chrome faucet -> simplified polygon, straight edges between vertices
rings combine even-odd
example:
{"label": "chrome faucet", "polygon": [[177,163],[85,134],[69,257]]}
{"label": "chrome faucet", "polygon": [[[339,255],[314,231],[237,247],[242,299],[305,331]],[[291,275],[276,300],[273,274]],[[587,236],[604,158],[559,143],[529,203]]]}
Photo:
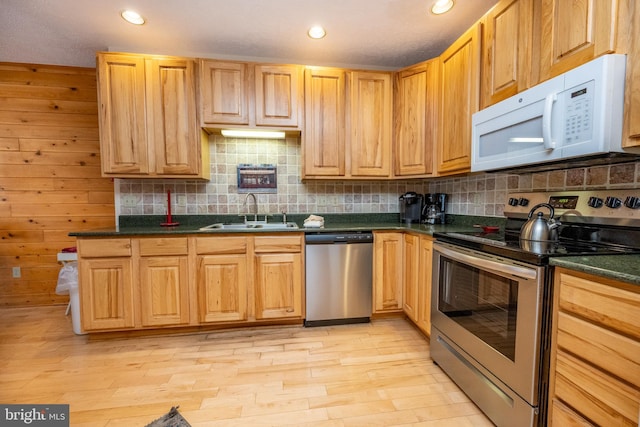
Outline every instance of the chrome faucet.
{"label": "chrome faucet", "polygon": [[258,209],[256,196],[252,193],[248,193],[244,201],[244,205],[247,205],[248,198],[251,196],[253,198],[254,212],[254,221],[257,221],[258,213]]}

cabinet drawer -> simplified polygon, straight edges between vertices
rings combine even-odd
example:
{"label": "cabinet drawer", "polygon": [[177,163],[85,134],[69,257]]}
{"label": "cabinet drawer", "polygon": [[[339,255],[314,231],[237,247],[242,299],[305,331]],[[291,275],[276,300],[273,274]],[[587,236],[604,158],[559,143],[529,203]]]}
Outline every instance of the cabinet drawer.
{"label": "cabinet drawer", "polygon": [[264,253],[301,252],[302,248],[302,237],[301,233],[296,235],[278,236],[255,236],[255,253]]}
{"label": "cabinet drawer", "polygon": [[640,401],[640,392],[626,384],[566,353],[559,351],[557,357],[555,384],[555,397],[559,399],[578,412],[599,425],[607,426],[637,425]]}
{"label": "cabinet drawer", "polygon": [[204,237],[196,238],[196,254],[242,254],[247,252],[248,241],[248,237],[215,237]]}
{"label": "cabinet drawer", "polygon": [[560,306],[560,310],[576,314],[581,317],[625,334],[640,340],[640,318],[637,314],[640,310],[640,294],[624,289],[561,273]]}
{"label": "cabinet drawer", "polygon": [[78,249],[79,257],[84,258],[124,257],[131,256],[131,239],[90,239],[92,240],[78,239]]}
{"label": "cabinet drawer", "polygon": [[591,427],[594,426],[565,405],[553,398],[550,410],[550,421],[549,425],[563,427]]}
{"label": "cabinet drawer", "polygon": [[143,238],[139,239],[139,246],[140,256],[176,255],[188,255],[188,241],[186,237],[182,238]]}
{"label": "cabinet drawer", "polygon": [[561,312],[558,315],[558,332],[557,339],[558,347],[577,354],[583,359],[611,373],[632,383],[640,389],[640,342],[631,339],[590,323]]}

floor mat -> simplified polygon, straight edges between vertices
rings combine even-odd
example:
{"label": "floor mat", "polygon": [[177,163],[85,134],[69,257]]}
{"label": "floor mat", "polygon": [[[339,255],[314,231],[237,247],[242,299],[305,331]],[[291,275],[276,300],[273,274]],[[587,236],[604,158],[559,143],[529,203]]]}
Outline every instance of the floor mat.
{"label": "floor mat", "polygon": [[172,407],[168,413],[147,425],[146,427],[192,427],[181,415],[178,411],[178,407]]}

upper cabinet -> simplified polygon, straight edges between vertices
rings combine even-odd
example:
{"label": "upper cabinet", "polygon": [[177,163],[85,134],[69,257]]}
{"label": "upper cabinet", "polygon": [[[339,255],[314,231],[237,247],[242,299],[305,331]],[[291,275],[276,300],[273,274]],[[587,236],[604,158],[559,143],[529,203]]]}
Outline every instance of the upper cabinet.
{"label": "upper cabinet", "polygon": [[392,117],[392,80],[391,73],[354,71],[350,73],[350,95],[349,99],[350,111],[349,119],[350,137],[348,141],[350,148],[350,175],[354,177],[371,178],[390,177],[391,173]]}
{"label": "upper cabinet", "polygon": [[114,53],[99,53],[97,57],[100,137],[103,176],[128,177],[209,178],[208,155],[208,141],[198,125],[196,106],[195,62],[191,59],[160,56],[148,56]]}
{"label": "upper cabinet", "polygon": [[346,72],[341,69],[312,67],[305,70],[304,84],[305,88],[305,128],[302,136],[303,178],[314,177],[345,177],[345,113]]}
{"label": "upper cabinet", "polygon": [[210,60],[202,59],[200,63],[199,74],[201,90],[200,94],[201,124],[203,128],[236,127],[272,127],[299,130],[301,126],[303,85],[302,66],[293,65],[257,64],[241,62]]}
{"label": "upper cabinet", "polygon": [[[635,2],[628,3],[622,2],[620,6],[619,16],[624,16],[629,17],[624,21],[626,32],[619,31],[619,34],[624,34],[624,39],[619,41],[628,45],[627,66],[626,87],[625,92],[623,142],[623,147],[632,147],[640,145],[640,5]],[[630,7],[631,9],[623,9],[623,7]],[[620,23],[622,28],[623,20]]]}
{"label": "upper cabinet", "polygon": [[426,176],[433,172],[435,142],[437,138],[438,121],[439,70],[440,64],[438,58],[398,71],[395,77],[395,116],[394,139],[395,165],[394,174],[399,177]]}
{"label": "upper cabinet", "polygon": [[541,17],[540,30],[540,81],[546,80],[585,63],[601,55],[616,51],[616,35],[618,20],[618,1],[571,0],[541,0],[539,12]]}
{"label": "upper cabinet", "polygon": [[502,0],[484,16],[483,21],[484,26],[482,44],[482,65],[481,108],[485,108],[518,93],[530,87],[532,78],[533,10],[533,0]]}
{"label": "upper cabinet", "polygon": [[303,178],[357,179],[376,178],[386,178],[391,176],[391,145],[392,85],[391,74],[383,72],[354,71],[332,68],[308,67],[305,72],[305,126],[303,134]]}
{"label": "upper cabinet", "polygon": [[478,110],[479,104],[480,60],[480,51],[482,27],[482,23],[477,23],[468,30],[440,56],[441,68],[440,114],[439,129],[440,135],[437,153],[438,168],[437,173],[441,175],[464,173],[470,171],[471,151],[471,124],[472,114]]}

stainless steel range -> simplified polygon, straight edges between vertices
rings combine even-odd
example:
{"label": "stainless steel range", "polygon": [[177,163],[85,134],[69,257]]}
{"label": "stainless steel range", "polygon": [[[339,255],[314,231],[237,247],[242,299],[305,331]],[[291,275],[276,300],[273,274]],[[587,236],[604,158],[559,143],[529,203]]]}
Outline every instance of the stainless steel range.
{"label": "stainless steel range", "polygon": [[[552,267],[548,264],[551,257],[640,252],[640,190],[604,190],[591,192],[518,193],[509,195],[504,210],[507,220],[505,228],[496,232],[450,233],[435,233],[432,299],[431,357],[485,413],[498,426],[530,426],[546,424],[552,295]],[[525,240],[520,237],[524,225],[543,217],[531,218],[541,203],[555,213],[552,224],[557,241]]]}

